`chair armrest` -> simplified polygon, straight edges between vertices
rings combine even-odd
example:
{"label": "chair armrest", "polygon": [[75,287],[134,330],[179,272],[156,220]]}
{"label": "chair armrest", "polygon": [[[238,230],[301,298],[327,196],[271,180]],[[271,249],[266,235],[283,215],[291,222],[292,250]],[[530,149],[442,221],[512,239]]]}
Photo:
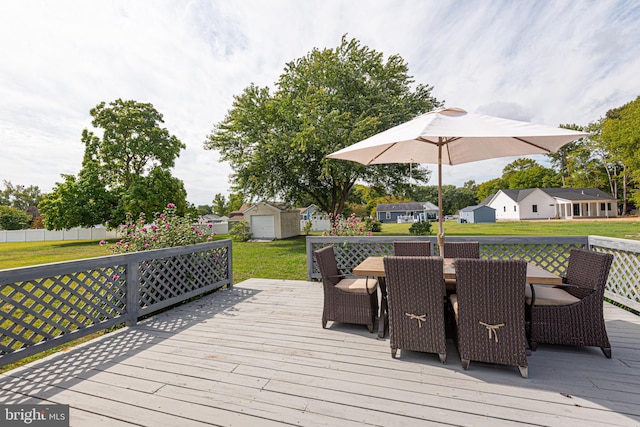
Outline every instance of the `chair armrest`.
{"label": "chair armrest", "polygon": [[581,289],[590,291],[594,291],[594,289],[590,287],[581,285],[566,283],[567,282],[562,282],[564,283],[560,285],[556,285],[555,287],[560,288],[568,288]]}

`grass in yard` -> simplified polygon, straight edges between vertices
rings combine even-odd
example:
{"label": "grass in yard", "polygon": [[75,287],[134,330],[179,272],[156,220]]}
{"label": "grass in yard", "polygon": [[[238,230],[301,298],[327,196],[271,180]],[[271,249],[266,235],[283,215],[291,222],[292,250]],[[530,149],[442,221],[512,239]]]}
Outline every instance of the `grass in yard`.
{"label": "grass in yard", "polygon": [[[449,236],[462,235],[478,236],[499,235],[541,236],[597,235],[611,237],[640,239],[640,218],[590,221],[586,220],[562,221],[527,221],[501,222],[485,224],[461,224],[454,221],[445,221],[444,226],[445,234]],[[269,242],[233,242],[233,268],[234,282],[237,283],[251,277],[301,280],[306,280],[306,255],[305,236]],[[108,248],[99,246],[97,241],[54,241],[52,242],[0,243],[0,269],[4,269],[32,265],[110,255]],[[376,236],[409,235],[410,224],[384,223],[381,233],[375,233]],[[437,234],[438,225],[436,221],[432,225],[432,236]],[[228,235],[217,235],[215,239],[227,239]],[[312,233],[317,236],[322,233]]]}
{"label": "grass in yard", "polygon": [[111,255],[111,252],[105,247],[101,247],[96,240],[83,240],[81,241],[56,241],[34,242],[14,242],[0,243],[0,269],[12,268],[33,265],[43,264],[102,256]]}
{"label": "grass in yard", "polygon": [[232,250],[233,256],[233,273],[234,284],[250,278],[274,278],[286,280],[306,280],[306,239],[303,235],[293,238],[270,242],[233,242]]}
{"label": "grass in yard", "polygon": [[[588,221],[590,220],[558,221],[554,220],[544,221],[519,221],[501,222],[480,224],[460,223],[456,221],[445,221],[443,226],[445,235],[491,236],[495,235],[542,236],[580,236],[593,235],[632,239],[640,239],[640,218],[635,217],[630,219]],[[384,223],[382,227],[382,232],[374,235],[408,235],[409,224]],[[432,235],[437,235],[438,229],[438,223],[433,221],[431,231]]]}

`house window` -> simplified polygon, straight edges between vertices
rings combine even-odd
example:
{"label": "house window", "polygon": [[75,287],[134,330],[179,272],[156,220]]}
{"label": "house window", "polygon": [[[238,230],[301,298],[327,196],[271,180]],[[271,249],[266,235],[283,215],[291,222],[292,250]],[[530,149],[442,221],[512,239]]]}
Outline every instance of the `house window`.
{"label": "house window", "polygon": [[611,202],[607,203],[607,210],[610,211],[611,209],[611,203],[609,203]]}
{"label": "house window", "polygon": [[578,204],[573,204],[573,216],[580,216],[580,205]]}
{"label": "house window", "polygon": [[387,220],[391,219],[391,212],[389,211],[387,211],[385,217]]}
{"label": "house window", "polygon": [[506,212],[506,206],[503,207],[503,212]]}
{"label": "house window", "polygon": [[514,212],[517,212],[517,205],[515,205],[513,206],[514,210],[513,208]]}
{"label": "house window", "polygon": [[537,213],[538,211],[538,207],[535,203],[533,206],[532,204],[532,212]]}

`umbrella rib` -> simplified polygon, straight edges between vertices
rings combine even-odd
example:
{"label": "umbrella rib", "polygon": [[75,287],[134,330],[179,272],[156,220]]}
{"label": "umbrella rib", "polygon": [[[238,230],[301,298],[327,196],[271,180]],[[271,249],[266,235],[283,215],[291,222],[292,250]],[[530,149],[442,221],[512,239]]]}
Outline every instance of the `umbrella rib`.
{"label": "umbrella rib", "polygon": [[378,158],[384,154],[390,149],[392,148],[394,144],[389,145],[389,146],[369,160],[365,165],[370,165],[375,162]]}
{"label": "umbrella rib", "polygon": [[444,138],[440,139],[437,141],[432,141],[423,137],[418,137],[417,140],[438,146],[444,146],[446,150],[447,154],[448,161],[447,164],[451,166],[453,165],[451,161],[451,157],[449,147],[449,143],[450,143],[459,139],[460,139],[460,137],[456,137]]}
{"label": "umbrella rib", "polygon": [[522,138],[517,137],[513,137],[513,139],[517,140],[524,143],[537,148],[547,153],[551,153],[552,151],[548,149],[537,144],[535,144]]}

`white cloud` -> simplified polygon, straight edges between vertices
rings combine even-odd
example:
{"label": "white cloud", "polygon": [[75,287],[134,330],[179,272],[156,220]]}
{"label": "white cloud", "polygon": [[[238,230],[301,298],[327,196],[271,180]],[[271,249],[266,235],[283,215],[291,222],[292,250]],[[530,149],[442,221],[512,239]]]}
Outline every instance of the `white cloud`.
{"label": "white cloud", "polygon": [[[631,1],[576,1],[530,2],[498,1],[450,2],[414,0],[392,1],[375,0],[304,2],[294,0],[258,1],[68,1],[50,2],[25,0],[0,3],[0,34],[2,58],[0,65],[0,177],[16,184],[38,185],[47,192],[63,173],[78,173],[83,151],[80,136],[83,128],[90,126],[89,110],[100,102],[120,98],[152,103],[165,117],[165,126],[188,146],[176,163],[175,175],[184,181],[192,203],[208,204],[216,193],[228,194],[230,167],[219,162],[219,154],[201,147],[214,124],[222,120],[236,95],[251,83],[272,87],[286,64],[316,48],[335,48],[343,34],[359,39],[362,44],[388,55],[398,54],[406,60],[416,81],[434,86],[433,94],[450,106],[460,106],[468,110],[551,125],[566,123],[586,124],[604,115],[608,109],[623,105],[640,95],[640,6]],[[460,185],[470,179],[480,182],[500,176],[502,169],[511,159],[503,159],[445,169],[445,183]]]}

